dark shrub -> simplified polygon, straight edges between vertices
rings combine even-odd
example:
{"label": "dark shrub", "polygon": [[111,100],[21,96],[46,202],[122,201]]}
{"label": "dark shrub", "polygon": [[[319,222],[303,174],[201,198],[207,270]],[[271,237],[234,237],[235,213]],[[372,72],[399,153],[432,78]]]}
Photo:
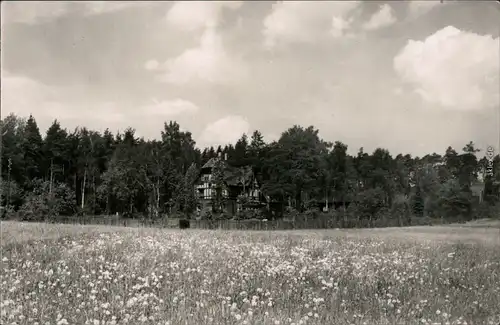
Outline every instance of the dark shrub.
{"label": "dark shrub", "polygon": [[180,219],[179,222],[179,228],[181,229],[185,229],[190,228],[190,221],[185,219]]}

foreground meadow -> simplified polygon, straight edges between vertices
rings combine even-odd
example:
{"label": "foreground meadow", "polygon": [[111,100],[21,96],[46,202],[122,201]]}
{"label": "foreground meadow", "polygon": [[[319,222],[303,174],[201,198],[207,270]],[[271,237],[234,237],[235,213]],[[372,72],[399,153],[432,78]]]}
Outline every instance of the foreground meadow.
{"label": "foreground meadow", "polygon": [[0,324],[262,324],[498,324],[500,320],[500,230],[450,227],[422,227],[395,229],[348,231],[246,232],[142,229],[31,224],[1,222],[1,237]]}

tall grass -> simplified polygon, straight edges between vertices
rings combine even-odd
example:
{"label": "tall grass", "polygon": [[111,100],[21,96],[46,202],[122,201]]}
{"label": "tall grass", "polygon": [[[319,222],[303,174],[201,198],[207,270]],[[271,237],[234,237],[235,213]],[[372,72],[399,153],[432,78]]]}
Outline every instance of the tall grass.
{"label": "tall grass", "polygon": [[[124,228],[2,223],[2,235],[18,234],[2,241],[0,323],[5,324],[322,324],[496,324],[500,321],[500,245],[493,230],[484,230],[465,241],[451,235],[456,229],[443,236],[436,230],[395,228],[383,230],[264,232],[138,229]],[[465,229],[472,233],[478,229]]]}

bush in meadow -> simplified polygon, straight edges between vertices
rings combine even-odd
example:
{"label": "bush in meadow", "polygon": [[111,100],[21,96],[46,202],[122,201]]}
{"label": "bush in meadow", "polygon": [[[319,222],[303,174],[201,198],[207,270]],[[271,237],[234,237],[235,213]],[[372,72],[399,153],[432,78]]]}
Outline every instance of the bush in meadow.
{"label": "bush in meadow", "polygon": [[186,219],[180,219],[179,222],[179,228],[181,229],[185,229],[190,228],[190,221]]}

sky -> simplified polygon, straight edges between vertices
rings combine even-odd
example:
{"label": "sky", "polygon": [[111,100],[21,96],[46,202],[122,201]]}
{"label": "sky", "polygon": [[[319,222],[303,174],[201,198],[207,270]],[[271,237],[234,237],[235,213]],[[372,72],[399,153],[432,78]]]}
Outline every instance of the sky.
{"label": "sky", "polygon": [[314,124],[324,140],[345,142],[353,154],[361,147],[370,152],[379,146],[392,152],[419,155],[435,152],[442,154],[450,144],[459,151],[471,140],[483,151],[491,144],[500,153],[500,60],[499,23],[500,5],[494,1],[428,1],[249,2],[190,2],[1,2],[1,115],[35,116],[42,133],[56,119],[69,130],[81,125],[96,130],[122,131],[129,126],[146,139],[159,138],[164,121],[176,120],[183,129],[191,132],[199,147],[235,142],[242,134],[260,130],[266,141],[276,140],[284,130],[296,124],[306,127]]}

